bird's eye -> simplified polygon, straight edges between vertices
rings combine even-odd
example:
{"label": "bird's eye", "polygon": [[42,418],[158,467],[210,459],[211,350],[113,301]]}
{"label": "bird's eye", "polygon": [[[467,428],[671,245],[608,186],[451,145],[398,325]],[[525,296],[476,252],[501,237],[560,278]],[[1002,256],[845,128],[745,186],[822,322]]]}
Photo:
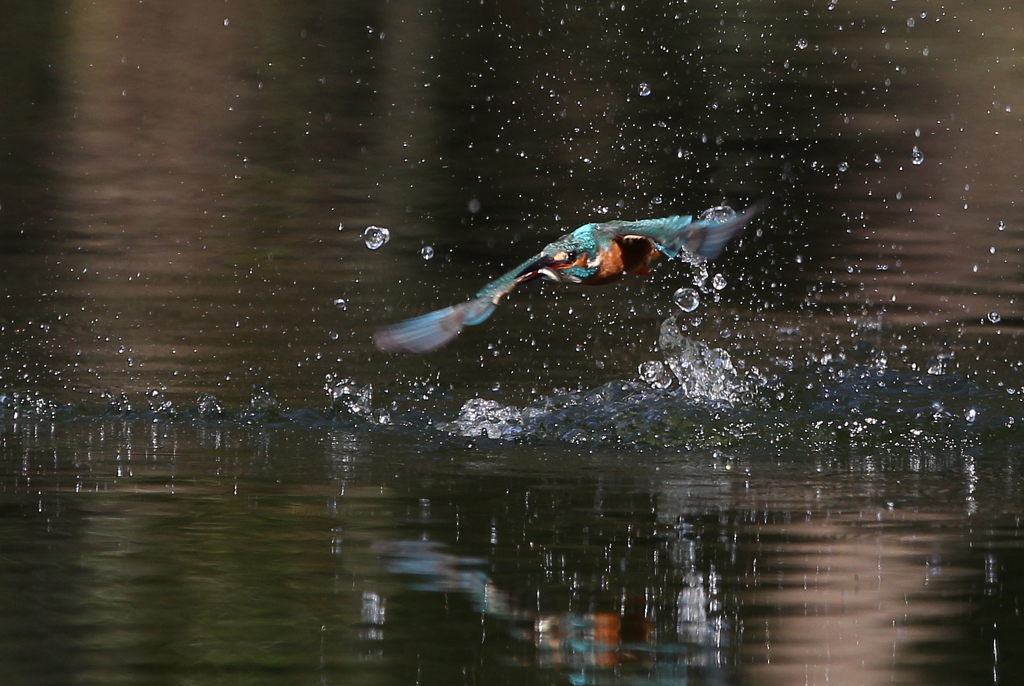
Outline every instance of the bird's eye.
{"label": "bird's eye", "polygon": [[565,261],[571,263],[576,262],[578,256],[576,252],[571,251],[566,253]]}

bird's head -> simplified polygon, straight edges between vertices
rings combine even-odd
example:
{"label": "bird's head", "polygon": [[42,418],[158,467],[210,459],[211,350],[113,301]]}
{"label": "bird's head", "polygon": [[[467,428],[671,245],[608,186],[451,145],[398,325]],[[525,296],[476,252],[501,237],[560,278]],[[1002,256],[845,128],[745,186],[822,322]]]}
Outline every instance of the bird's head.
{"label": "bird's head", "polygon": [[600,259],[600,251],[593,224],[588,224],[546,246],[532,267],[537,273],[550,280],[569,283],[578,283],[595,275],[598,271]]}

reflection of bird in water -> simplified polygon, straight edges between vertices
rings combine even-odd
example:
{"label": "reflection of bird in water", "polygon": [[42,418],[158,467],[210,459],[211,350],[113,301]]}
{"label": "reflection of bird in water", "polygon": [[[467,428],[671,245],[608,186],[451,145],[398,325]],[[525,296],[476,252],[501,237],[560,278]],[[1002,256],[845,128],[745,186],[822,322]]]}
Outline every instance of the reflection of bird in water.
{"label": "reflection of bird in water", "polygon": [[656,662],[655,633],[653,623],[644,614],[639,603],[634,611],[578,613],[544,613],[516,601],[513,595],[498,588],[486,573],[472,567],[484,562],[447,553],[441,544],[429,541],[378,541],[373,548],[382,556],[390,572],[415,576],[420,580],[413,588],[436,592],[459,592],[469,597],[478,611],[509,622],[517,638],[532,644],[541,651],[541,663],[547,666],[578,668],[589,666],[612,668],[625,663]]}
{"label": "reflection of bird in water", "polygon": [[681,216],[635,221],[616,221],[586,224],[548,245],[538,254],[486,286],[467,302],[410,319],[377,331],[375,341],[380,349],[393,352],[427,352],[445,345],[466,326],[480,324],[488,318],[500,301],[520,284],[539,278],[565,283],[601,285],[615,281],[628,274],[647,275],[650,262],[662,255],[673,258],[682,253],[713,260],[764,206],[761,200],[739,215],[727,207],[711,208],[698,217]]}

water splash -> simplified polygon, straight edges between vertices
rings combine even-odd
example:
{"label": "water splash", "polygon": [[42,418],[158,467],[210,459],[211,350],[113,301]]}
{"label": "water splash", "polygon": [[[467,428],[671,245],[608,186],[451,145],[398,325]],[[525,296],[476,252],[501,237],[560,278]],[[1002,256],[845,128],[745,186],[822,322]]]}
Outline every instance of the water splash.
{"label": "water splash", "polygon": [[375,226],[370,226],[365,229],[363,236],[365,245],[371,250],[377,250],[386,244],[390,239],[390,232],[387,228]]}
{"label": "water splash", "polygon": [[671,300],[684,312],[689,313],[694,311],[699,307],[700,301],[700,295],[695,289],[683,287],[678,289],[673,295]]}
{"label": "water splash", "polygon": [[658,389],[666,389],[672,386],[674,381],[674,377],[664,363],[660,361],[647,361],[639,365],[638,372],[639,377],[653,388]]}
{"label": "water splash", "polygon": [[672,440],[671,436],[688,437],[699,430],[700,415],[705,414],[708,407],[726,408],[752,401],[754,386],[761,381],[756,372],[747,378],[737,372],[727,351],[712,347],[683,335],[677,315],[669,318],[663,323],[658,345],[664,359],[644,362],[638,368],[639,381],[615,380],[593,390],[545,397],[524,409],[478,398],[465,402],[456,420],[438,425],[441,430],[456,436],[511,440],[527,438],[568,441],[574,443],[610,443],[657,444]]}
{"label": "water splash", "polygon": [[725,223],[730,221],[736,218],[737,214],[731,207],[724,205],[707,208],[698,215],[698,221],[706,222]]}
{"label": "water splash", "polygon": [[351,379],[338,377],[329,373],[325,378],[324,389],[327,393],[329,400],[328,414],[333,418],[342,420],[351,419],[366,421],[373,424],[384,425],[392,423],[390,414],[383,410],[375,410],[373,406],[373,388],[371,384],[360,385]]}
{"label": "water splash", "polygon": [[204,393],[198,397],[195,410],[200,419],[208,421],[226,418],[225,410],[222,405],[214,395]]}
{"label": "water splash", "polygon": [[681,393],[694,400],[708,402],[741,403],[750,398],[750,389],[734,368],[730,355],[725,349],[711,348],[706,343],[684,335],[677,317],[670,317],[662,323],[658,346],[665,359],[665,363],[675,377]]}
{"label": "water splash", "polygon": [[523,433],[523,411],[511,406],[506,406],[492,400],[475,398],[468,401],[462,406],[458,417],[454,422],[440,424],[438,428],[453,435],[469,437],[484,437],[492,439],[512,440],[520,437]]}

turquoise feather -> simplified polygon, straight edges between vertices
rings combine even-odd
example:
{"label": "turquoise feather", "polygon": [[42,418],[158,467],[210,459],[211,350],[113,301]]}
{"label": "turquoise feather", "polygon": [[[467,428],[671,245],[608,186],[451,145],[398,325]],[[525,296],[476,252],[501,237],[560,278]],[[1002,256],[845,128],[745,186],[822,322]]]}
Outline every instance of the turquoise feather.
{"label": "turquoise feather", "polygon": [[375,335],[376,345],[383,351],[425,353],[445,345],[465,327],[482,323],[490,316],[501,299],[522,283],[537,278],[573,283],[584,283],[598,274],[602,256],[611,251],[615,242],[621,240],[647,239],[657,251],[672,259],[684,251],[703,259],[714,259],[764,206],[765,201],[753,205],[740,215],[727,208],[713,208],[705,212],[696,220],[689,215],[636,221],[618,221],[586,224],[548,245],[538,254],[487,285],[467,302],[413,318],[379,330]]}

